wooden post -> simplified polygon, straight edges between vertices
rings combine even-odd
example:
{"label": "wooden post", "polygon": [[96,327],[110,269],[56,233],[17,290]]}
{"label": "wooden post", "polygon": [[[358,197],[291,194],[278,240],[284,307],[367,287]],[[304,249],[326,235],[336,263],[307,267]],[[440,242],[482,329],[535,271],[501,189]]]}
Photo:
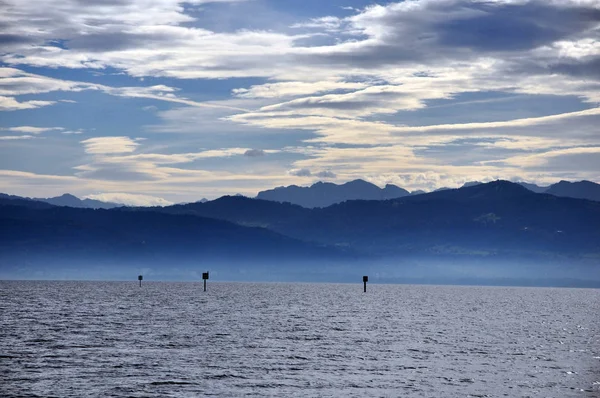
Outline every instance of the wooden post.
{"label": "wooden post", "polygon": [[363,276],[364,292],[366,293],[368,278],[368,276]]}
{"label": "wooden post", "polygon": [[142,285],[143,276],[141,275],[139,275],[138,277],[139,283],[140,288]]}
{"label": "wooden post", "polygon": [[209,278],[209,272],[204,272],[202,275],[202,277],[204,285],[204,292],[206,292],[206,289],[207,281]]}

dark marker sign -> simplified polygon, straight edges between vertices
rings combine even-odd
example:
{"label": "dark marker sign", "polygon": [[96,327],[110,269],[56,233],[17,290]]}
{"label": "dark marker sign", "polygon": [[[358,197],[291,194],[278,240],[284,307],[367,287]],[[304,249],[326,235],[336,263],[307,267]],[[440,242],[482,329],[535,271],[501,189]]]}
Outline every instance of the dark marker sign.
{"label": "dark marker sign", "polygon": [[202,277],[204,285],[204,291],[206,291],[206,282],[209,278],[209,272],[204,272],[202,275]]}

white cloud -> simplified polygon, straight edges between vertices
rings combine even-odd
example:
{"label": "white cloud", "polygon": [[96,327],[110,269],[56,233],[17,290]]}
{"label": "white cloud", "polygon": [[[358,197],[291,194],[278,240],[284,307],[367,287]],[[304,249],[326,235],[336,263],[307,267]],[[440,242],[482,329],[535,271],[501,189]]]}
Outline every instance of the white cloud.
{"label": "white cloud", "polygon": [[61,127],[45,127],[23,126],[15,126],[17,127],[0,128],[1,130],[5,130],[13,132],[27,133],[32,134],[39,134],[50,131],[60,131],[65,129]]}
{"label": "white cloud", "polygon": [[128,206],[141,206],[145,207],[152,206],[168,206],[174,203],[162,198],[148,195],[117,192],[114,193],[103,193],[88,195],[85,198],[127,205]]}
{"label": "white cloud", "polygon": [[226,109],[230,111],[249,111],[246,109],[222,104],[207,102],[199,102],[176,96],[177,88],[162,85],[131,87],[114,87],[98,84],[75,81],[57,79],[35,74],[24,72],[18,69],[0,67],[0,111],[31,109],[55,104],[57,101],[38,101],[34,100],[22,102],[18,102],[14,97],[19,95],[47,93],[57,91],[79,92],[84,91],[100,91],[109,95],[130,98],[145,98],[191,106],[213,109]]}
{"label": "white cloud", "polygon": [[[510,157],[502,161],[504,163],[521,167],[527,167],[542,166],[549,163],[554,158],[570,155],[592,154],[600,156],[600,147],[574,147],[572,148],[566,148],[547,151],[539,153],[530,154]],[[600,162],[598,162],[598,166],[600,169]],[[493,162],[484,162],[488,164]]]}
{"label": "white cloud", "polygon": [[19,102],[14,97],[0,96],[0,111],[12,111],[38,108],[51,105],[55,103],[54,101],[46,101],[34,100]]}
{"label": "white cloud", "polygon": [[21,135],[19,136],[0,136],[0,140],[27,140],[36,138],[35,136],[27,135]]}
{"label": "white cloud", "polygon": [[91,154],[107,154],[130,153],[134,151],[139,144],[134,140],[128,137],[121,136],[119,137],[101,137],[91,138],[80,142],[85,146],[85,152]]}
{"label": "white cloud", "polygon": [[[78,0],[30,2],[10,0],[1,6],[0,20],[4,32],[14,38],[0,56],[5,65],[94,69],[100,72],[109,67],[135,77],[203,78],[262,77],[267,83],[235,88],[230,99],[202,102],[186,98],[177,88],[159,84],[136,87],[112,87],[102,84],[62,80],[29,73],[10,67],[0,69],[0,110],[32,109],[52,105],[55,101],[23,99],[18,96],[62,92],[95,91],[118,97],[153,99],[177,106],[154,114],[165,123],[147,128],[147,132],[190,132],[215,140],[224,131],[232,135],[267,130],[272,134],[313,133],[302,145],[320,145],[304,148],[303,159],[281,165],[266,180],[295,181],[330,173],[340,179],[359,177],[404,182],[414,188],[433,187],[449,178],[454,182],[517,175],[546,179],[548,175],[533,174],[527,167],[540,167],[542,157],[522,151],[557,151],[597,145],[598,108],[577,111],[556,109],[553,115],[534,112],[531,117],[476,117],[455,123],[403,120],[409,111],[426,109],[434,99],[450,102],[459,95],[487,92],[575,97],[593,107],[600,103],[600,86],[597,21],[589,16],[597,14],[600,2],[589,0],[516,1],[414,0],[350,9],[350,17],[328,16],[272,27],[211,31],[193,19],[202,1],[182,2],[175,0],[125,0],[102,2],[93,0],[83,8]],[[249,148],[229,148],[171,154],[141,152],[139,142],[128,137],[99,137],[83,141],[91,161],[77,168],[78,178],[117,184],[127,181],[150,181],[158,185],[169,179],[184,181],[246,180],[258,187],[258,173],[223,173],[165,167],[208,159],[256,153]],[[456,143],[465,138],[482,139],[472,152],[483,151],[483,161]],[[435,145],[460,151],[447,158],[431,154]],[[462,156],[467,166],[451,163]],[[500,167],[498,159],[513,159]],[[362,148],[337,148],[343,144]]]}
{"label": "white cloud", "polygon": [[325,81],[319,81],[317,82],[288,82],[270,83],[259,85],[254,85],[247,89],[243,88],[234,89],[233,94],[238,97],[243,98],[275,98],[313,94],[338,90],[353,90],[366,88],[368,84],[364,82]]}
{"label": "white cloud", "polygon": [[330,16],[323,17],[313,18],[308,22],[297,23],[290,26],[293,28],[314,28],[323,29],[327,31],[336,31],[340,28],[344,21],[338,17]]}
{"label": "white cloud", "polygon": [[424,126],[398,127],[394,131],[401,132],[425,132],[437,130],[463,130],[486,129],[492,129],[506,127],[522,127],[536,125],[541,125],[558,121],[565,119],[600,115],[600,108],[592,108],[586,110],[546,116],[520,119],[498,122],[467,123]]}
{"label": "white cloud", "polygon": [[[550,2],[534,1],[501,1],[489,2],[458,0],[431,1],[427,0],[401,2],[370,6],[348,17],[324,16],[298,22],[293,26],[314,28],[312,35],[280,33],[266,30],[238,29],[232,32],[214,32],[195,26],[194,19],[178,0],[157,0],[150,3],[139,0],[126,0],[104,4],[93,2],[84,8],[75,0],[61,0],[48,6],[12,0],[5,6],[12,11],[3,16],[5,31],[16,39],[2,58],[7,64],[97,69],[110,66],[125,71],[133,76],[162,76],[184,78],[264,77],[281,79],[285,76],[301,77],[303,81],[313,81],[321,76],[338,77],[351,73],[355,74],[376,75],[384,68],[420,65],[433,69],[458,61],[473,64],[482,55],[506,60],[512,65],[548,65],[546,54],[536,58],[523,58],[526,53],[543,47],[556,48],[567,62],[581,58],[581,53],[590,53],[588,41],[593,39],[594,20],[586,17],[597,5],[591,2],[573,1]],[[312,45],[310,39],[321,34],[335,36],[336,44]],[[64,46],[52,44],[52,40],[64,40]],[[309,44],[301,45],[299,40],[308,40]],[[543,19],[542,25],[536,18]],[[517,37],[515,30],[522,33]]]}

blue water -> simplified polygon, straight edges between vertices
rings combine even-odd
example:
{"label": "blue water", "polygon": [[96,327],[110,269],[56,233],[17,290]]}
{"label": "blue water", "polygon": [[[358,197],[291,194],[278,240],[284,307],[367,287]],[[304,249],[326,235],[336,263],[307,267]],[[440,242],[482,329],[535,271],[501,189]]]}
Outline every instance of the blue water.
{"label": "blue water", "polygon": [[435,286],[385,285],[371,284],[367,293],[362,293],[362,284],[301,284],[209,283],[205,294],[200,283],[146,283],[140,288],[136,282],[36,282],[0,281],[0,396],[79,397],[312,396],[364,397],[368,396],[411,397],[600,397],[600,290],[574,289]]}

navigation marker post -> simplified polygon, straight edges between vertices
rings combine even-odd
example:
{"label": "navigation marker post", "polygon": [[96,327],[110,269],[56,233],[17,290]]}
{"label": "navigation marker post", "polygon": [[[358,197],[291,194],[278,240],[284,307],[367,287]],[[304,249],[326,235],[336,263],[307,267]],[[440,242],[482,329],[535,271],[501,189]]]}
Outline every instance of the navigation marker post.
{"label": "navigation marker post", "polygon": [[204,283],[204,292],[206,292],[206,286],[207,282],[206,282],[209,278],[209,272],[205,272],[202,274],[202,278]]}
{"label": "navigation marker post", "polygon": [[141,288],[142,284],[143,276],[141,275],[138,276],[139,285]]}
{"label": "navigation marker post", "polygon": [[368,276],[363,276],[364,292],[366,293],[368,278]]}

